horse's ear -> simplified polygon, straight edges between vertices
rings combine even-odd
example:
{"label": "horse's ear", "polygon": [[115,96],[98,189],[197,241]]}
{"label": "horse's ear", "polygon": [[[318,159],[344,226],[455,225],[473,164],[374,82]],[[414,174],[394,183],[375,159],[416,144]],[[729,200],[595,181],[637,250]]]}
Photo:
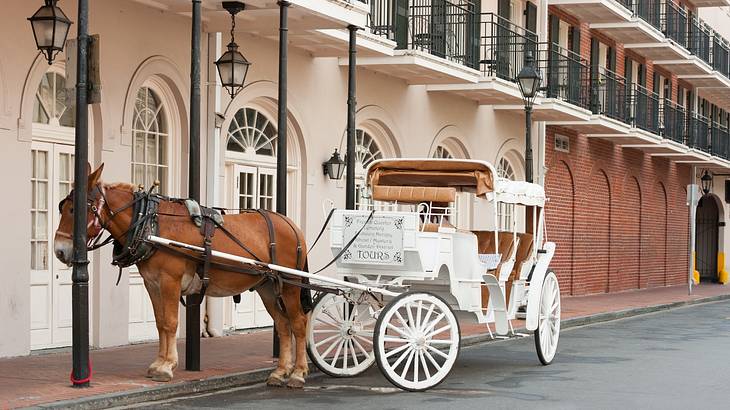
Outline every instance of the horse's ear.
{"label": "horse's ear", "polygon": [[[101,175],[104,167],[104,163],[102,163],[94,172],[89,174],[88,179],[88,189],[90,189],[96,185],[101,179]],[[90,167],[89,165],[89,169],[90,171]]]}

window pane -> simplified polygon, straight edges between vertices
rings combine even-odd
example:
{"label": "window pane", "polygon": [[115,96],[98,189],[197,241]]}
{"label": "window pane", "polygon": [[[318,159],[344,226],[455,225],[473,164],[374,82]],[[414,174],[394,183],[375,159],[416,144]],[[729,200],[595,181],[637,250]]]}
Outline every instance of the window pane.
{"label": "window pane", "polygon": [[47,124],[49,121],[49,116],[45,109],[42,105],[38,96],[36,97],[34,105],[33,118],[33,122],[38,123]]}
{"label": "window pane", "polygon": [[36,182],[36,186],[38,190],[36,194],[37,201],[35,203],[35,208],[40,210],[44,210],[48,207],[47,203],[48,193],[48,183],[44,181]]}

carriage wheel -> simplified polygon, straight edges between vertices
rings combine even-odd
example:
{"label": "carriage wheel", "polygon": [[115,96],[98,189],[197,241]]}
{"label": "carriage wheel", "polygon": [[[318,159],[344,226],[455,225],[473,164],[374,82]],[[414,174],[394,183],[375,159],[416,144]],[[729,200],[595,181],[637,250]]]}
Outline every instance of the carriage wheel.
{"label": "carriage wheel", "polygon": [[381,313],[376,324],[374,341],[375,345],[375,355],[378,365],[383,373],[390,382],[401,389],[412,391],[422,391],[434,387],[444,380],[451,370],[459,352],[460,342],[460,332],[458,323],[452,310],[444,300],[434,294],[423,292],[409,292],[398,296],[389,303]]}
{"label": "carriage wheel", "polygon": [[558,281],[554,272],[549,271],[546,276],[543,282],[539,310],[539,316],[538,327],[534,332],[534,336],[535,344],[539,360],[544,365],[549,365],[553,360],[557,350],[560,328],[561,302]]}
{"label": "carriage wheel", "polygon": [[374,362],[375,358],[373,352],[373,331],[375,324],[375,313],[369,304],[351,304],[343,296],[327,293],[318,298],[309,321],[307,351],[312,362],[324,373],[334,377],[350,377],[355,376],[367,370]]}

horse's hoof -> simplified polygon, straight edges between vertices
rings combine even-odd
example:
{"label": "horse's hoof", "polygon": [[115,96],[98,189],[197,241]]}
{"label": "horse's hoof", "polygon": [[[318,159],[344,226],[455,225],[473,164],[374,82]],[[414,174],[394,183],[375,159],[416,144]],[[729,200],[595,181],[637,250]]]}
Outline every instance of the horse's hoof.
{"label": "horse's hoof", "polygon": [[303,388],[305,383],[305,379],[301,377],[293,376],[291,376],[287,384],[288,389],[289,388],[296,389],[301,389]]}
{"label": "horse's hoof", "polygon": [[267,386],[272,387],[283,387],[284,385],[284,380],[281,378],[277,376],[271,375],[273,376],[269,376],[266,382]]}
{"label": "horse's hoof", "polygon": [[160,382],[168,382],[172,380],[173,376],[172,372],[170,371],[158,370],[160,371],[155,372],[151,377],[153,381]]}

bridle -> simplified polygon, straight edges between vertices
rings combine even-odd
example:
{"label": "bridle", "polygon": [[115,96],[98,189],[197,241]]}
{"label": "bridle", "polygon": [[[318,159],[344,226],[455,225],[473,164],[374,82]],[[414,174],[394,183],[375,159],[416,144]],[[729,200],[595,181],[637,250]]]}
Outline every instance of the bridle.
{"label": "bridle", "polygon": [[[114,238],[110,233],[108,237],[102,241],[101,239],[104,230],[109,231],[108,226],[118,214],[131,207],[147,196],[135,196],[130,202],[115,210],[110,209],[107,204],[106,191],[101,183],[97,183],[87,197],[87,213],[91,213],[94,216],[87,222],[87,232],[89,232],[87,243],[87,250],[92,251],[100,248],[112,242]],[[60,214],[64,205],[68,201],[73,201],[73,190],[71,190],[65,198],[60,201],[58,205]],[[56,235],[70,239],[72,239],[71,234],[57,231]],[[105,221],[102,217],[104,210],[108,212],[109,216]],[[120,236],[122,237],[126,236],[126,231]]]}

